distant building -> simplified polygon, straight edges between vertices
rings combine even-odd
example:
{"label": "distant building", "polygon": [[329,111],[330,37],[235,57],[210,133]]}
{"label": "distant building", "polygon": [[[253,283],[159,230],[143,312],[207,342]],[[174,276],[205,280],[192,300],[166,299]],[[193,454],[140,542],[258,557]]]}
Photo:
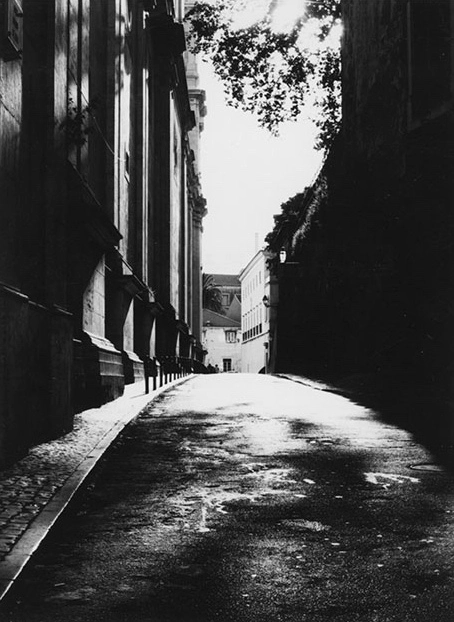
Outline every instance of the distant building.
{"label": "distant building", "polygon": [[270,274],[267,264],[267,258],[264,250],[259,250],[240,273],[242,308],[242,371],[252,373],[269,372],[269,361],[270,343],[273,337],[272,328],[276,303],[276,295],[270,278]]}
{"label": "distant building", "polygon": [[237,275],[223,274],[212,274],[213,285],[221,292],[222,310],[218,313],[208,309],[203,309],[203,345],[207,353],[205,361],[207,366],[217,367],[219,371],[228,371],[241,372],[241,285]]}
{"label": "distant building", "polygon": [[213,282],[216,287],[220,290],[222,299],[222,313],[239,321],[241,320],[241,284],[237,275],[223,274],[212,274]]}
{"label": "distant building", "polygon": [[207,352],[205,362],[209,369],[213,367],[220,371],[227,372],[241,372],[241,323],[226,316],[208,309],[203,309],[203,344],[204,348]]}

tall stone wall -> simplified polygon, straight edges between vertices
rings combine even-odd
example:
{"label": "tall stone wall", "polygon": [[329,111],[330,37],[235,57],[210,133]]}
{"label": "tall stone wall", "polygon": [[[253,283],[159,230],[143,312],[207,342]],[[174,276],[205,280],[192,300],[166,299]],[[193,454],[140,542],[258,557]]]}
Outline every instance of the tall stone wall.
{"label": "tall stone wall", "polygon": [[[347,378],[361,378],[380,387],[379,396],[406,394],[405,399],[414,405],[411,425],[453,440],[454,316],[453,196],[453,67],[452,60],[453,6],[449,0],[432,3],[418,2],[343,0],[345,30],[342,49],[343,127],[329,154],[311,199],[304,199],[285,238],[291,265],[278,267],[280,271],[279,365],[290,370],[348,383]],[[416,86],[426,79],[435,85],[430,97]],[[424,411],[415,404],[430,404]]]}

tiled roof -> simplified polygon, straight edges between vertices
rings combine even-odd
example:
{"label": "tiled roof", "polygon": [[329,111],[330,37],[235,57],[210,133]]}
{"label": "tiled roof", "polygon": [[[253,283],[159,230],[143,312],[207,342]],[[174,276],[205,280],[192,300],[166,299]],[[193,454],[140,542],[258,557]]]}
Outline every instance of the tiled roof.
{"label": "tiled roof", "polygon": [[203,326],[224,327],[239,328],[241,327],[241,323],[226,316],[213,311],[208,309],[203,309]]}
{"label": "tiled roof", "polygon": [[237,295],[234,295],[231,303],[226,313],[227,317],[228,317],[235,320],[240,322],[241,320],[241,303]]}
{"label": "tiled roof", "polygon": [[236,287],[240,288],[241,286],[238,275],[225,274],[212,274],[213,279],[216,286],[220,287],[225,286],[232,287]]}

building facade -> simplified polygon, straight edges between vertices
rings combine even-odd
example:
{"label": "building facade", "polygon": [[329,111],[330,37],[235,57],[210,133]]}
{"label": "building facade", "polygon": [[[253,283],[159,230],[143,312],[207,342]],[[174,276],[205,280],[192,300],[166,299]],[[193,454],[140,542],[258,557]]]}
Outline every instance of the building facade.
{"label": "building facade", "polygon": [[196,166],[199,134],[204,113],[203,92],[195,88],[196,64],[191,57],[193,97],[186,74],[189,56],[185,50],[184,3],[161,0],[137,2],[126,0],[2,0],[0,7],[0,193],[2,197],[0,216],[0,464],[5,464],[26,452],[30,445],[71,430],[74,412],[121,396],[125,385],[144,378],[145,366],[155,372],[159,365],[194,367],[196,361],[202,364],[200,258],[201,222],[206,210]]}
{"label": "building facade", "polygon": [[209,275],[212,277],[214,286],[219,289],[221,295],[222,313],[236,320],[240,321],[241,317],[241,284],[237,275],[225,274],[218,274]]}
{"label": "building facade", "polygon": [[277,301],[274,284],[268,265],[268,256],[264,250],[259,250],[240,273],[239,277],[241,284],[242,314],[241,328],[242,332],[242,371],[248,373],[265,373],[270,371],[270,362],[271,344],[275,336],[274,323]]}
{"label": "building facade", "polygon": [[241,325],[239,321],[208,309],[203,309],[203,346],[207,353],[205,361],[209,371],[216,372],[241,372]]}
{"label": "building facade", "polygon": [[241,285],[237,275],[223,274],[212,274],[208,276],[212,285],[219,293],[221,307],[218,312],[210,309],[203,309],[203,344],[206,351],[206,363],[210,370],[229,372],[241,372]]}

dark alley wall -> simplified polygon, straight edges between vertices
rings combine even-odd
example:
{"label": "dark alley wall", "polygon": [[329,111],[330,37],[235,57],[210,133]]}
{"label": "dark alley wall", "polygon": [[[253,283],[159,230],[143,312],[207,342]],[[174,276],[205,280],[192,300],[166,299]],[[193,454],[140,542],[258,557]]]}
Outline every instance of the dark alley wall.
{"label": "dark alley wall", "polygon": [[[343,127],[327,158],[321,174],[313,188],[320,196],[304,195],[295,222],[284,235],[275,230],[271,246],[288,248],[287,264],[278,266],[280,289],[277,369],[339,379],[355,375],[379,375],[395,387],[397,378],[418,395],[429,395],[450,412],[452,396],[454,327],[453,184],[452,168],[453,154],[453,3],[449,0],[435,2],[384,0],[370,2],[343,0],[345,30],[342,47],[343,79]],[[420,87],[427,80],[428,92]]]}

